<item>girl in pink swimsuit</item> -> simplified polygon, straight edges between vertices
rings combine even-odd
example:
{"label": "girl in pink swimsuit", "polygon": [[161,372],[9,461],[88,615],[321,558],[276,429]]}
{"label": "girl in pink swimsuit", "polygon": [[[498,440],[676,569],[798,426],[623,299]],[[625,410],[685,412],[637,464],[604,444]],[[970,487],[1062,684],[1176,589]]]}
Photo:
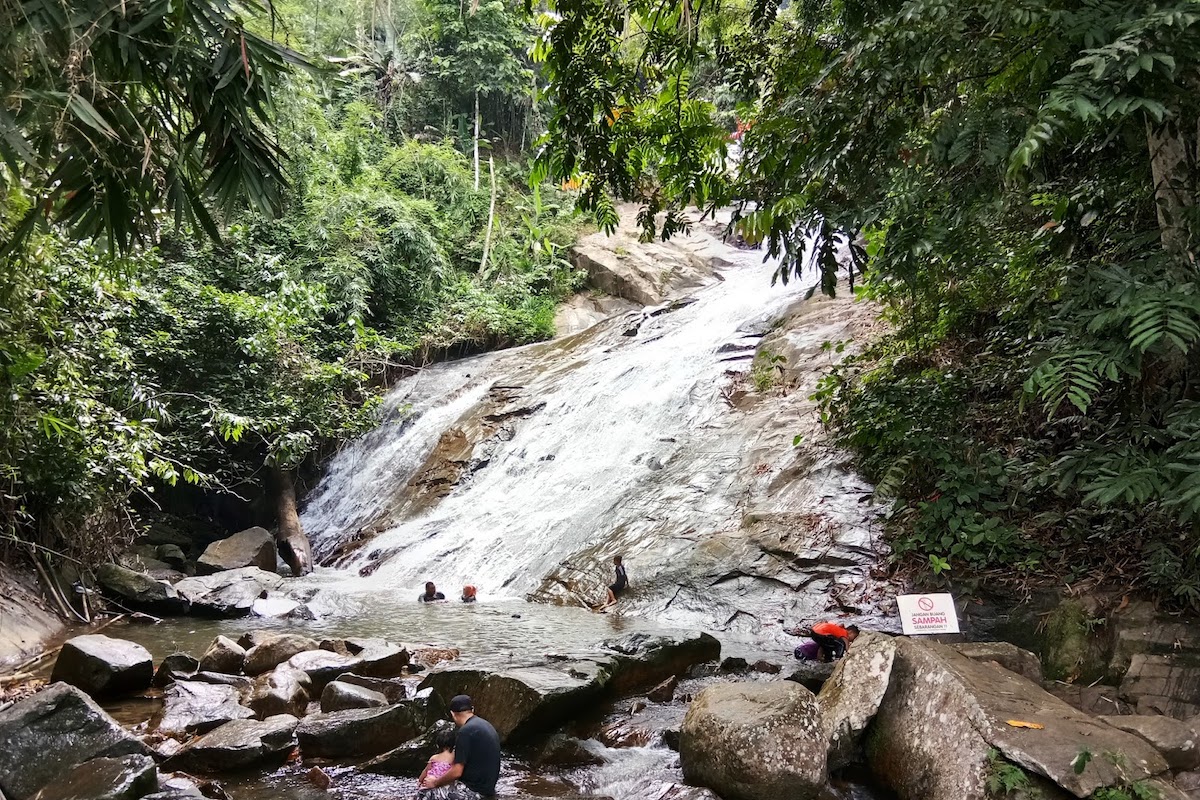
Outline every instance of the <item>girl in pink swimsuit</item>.
{"label": "girl in pink swimsuit", "polygon": [[[445,775],[452,767],[454,760],[454,749],[457,731],[452,726],[438,732],[435,738],[435,745],[439,748],[439,752],[430,758],[418,781],[418,785],[423,784],[426,779],[435,780]],[[418,797],[423,798],[437,790],[423,789],[418,792]]]}

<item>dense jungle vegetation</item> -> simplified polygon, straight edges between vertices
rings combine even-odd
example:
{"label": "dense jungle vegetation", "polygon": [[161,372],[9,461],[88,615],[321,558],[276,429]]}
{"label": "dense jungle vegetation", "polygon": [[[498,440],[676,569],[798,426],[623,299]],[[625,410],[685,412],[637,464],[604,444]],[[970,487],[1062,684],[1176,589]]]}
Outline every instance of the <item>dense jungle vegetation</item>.
{"label": "dense jungle vegetation", "polygon": [[171,484],[255,498],[267,487],[287,498],[296,472],[371,424],[381,387],[400,370],[434,356],[535,340],[551,334],[553,307],[579,280],[562,256],[578,227],[564,183],[603,228],[616,225],[616,200],[640,202],[646,236],[672,235],[704,211],[735,205],[735,232],[780,259],[779,279],[814,279],[822,292],[849,291],[882,307],[888,334],[832,371],[817,392],[825,421],[887,501],[897,558],[941,581],[1120,582],[1200,607],[1200,292],[1196,266],[1200,77],[1200,2],[1088,0],[629,0],[551,0],[522,7],[499,0],[353,0],[344,6],[293,0],[265,7],[222,0],[0,0],[0,224],[5,232],[0,290],[0,531],[9,538],[92,557],[130,529],[132,507],[151,507]]}
{"label": "dense jungle vegetation", "polygon": [[[550,145],[541,163],[551,175],[581,177],[584,203],[611,225],[614,197],[640,201],[647,233],[668,233],[687,223],[686,206],[739,205],[735,228],[782,259],[778,277],[794,278],[810,264],[826,293],[848,290],[881,305],[890,333],[831,373],[817,392],[826,422],[886,499],[897,555],[944,581],[1114,581],[1200,607],[1200,286],[1197,282],[1197,176],[1200,69],[1200,2],[1118,2],[1107,0],[804,0],[787,5],[767,0],[742,5],[714,0],[636,0],[619,8],[603,0],[559,0],[541,50],[551,82]],[[737,168],[731,170],[719,98],[733,99],[743,131]]]}
{"label": "dense jungle vegetation", "polygon": [[0,534],[12,551],[60,552],[95,564],[160,506],[216,516],[221,508],[243,508],[243,519],[216,520],[231,525],[274,520],[273,500],[294,505],[294,480],[340,442],[369,428],[388,379],[436,357],[544,339],[553,334],[554,307],[580,280],[562,253],[582,224],[554,187],[528,188],[528,152],[541,120],[528,48],[530,29],[522,9],[496,0],[466,7],[438,0],[330,3],[300,0],[270,7],[216,0],[0,0],[0,222],[3,244],[0,288]]}

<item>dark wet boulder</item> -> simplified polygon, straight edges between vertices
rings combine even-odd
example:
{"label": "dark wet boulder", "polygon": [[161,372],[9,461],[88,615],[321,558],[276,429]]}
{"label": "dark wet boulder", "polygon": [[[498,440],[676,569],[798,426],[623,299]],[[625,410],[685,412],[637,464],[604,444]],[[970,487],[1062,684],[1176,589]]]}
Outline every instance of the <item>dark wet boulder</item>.
{"label": "dark wet boulder", "polygon": [[158,789],[158,774],[154,759],[144,755],[128,755],[120,757],[94,759],[80,765],[46,785],[34,796],[33,800],[137,800]]}
{"label": "dark wet boulder", "polygon": [[395,703],[405,699],[409,693],[405,683],[399,680],[366,677],[354,674],[342,674],[336,681],[361,687],[380,693],[386,698],[388,703]]}
{"label": "dark wet boulder", "polygon": [[616,664],[611,689],[619,694],[652,687],[670,676],[686,674],[693,665],[720,659],[720,642],[709,634],[697,632],[686,632],[667,634],[651,634],[638,632],[603,642],[601,648],[612,653]]}
{"label": "dark wet boulder", "polygon": [[375,708],[362,708],[314,714],[302,720],[296,731],[301,750],[305,757],[347,758],[378,755],[392,749],[397,742],[405,742],[419,735],[424,729],[423,722],[410,704],[400,704]]}
{"label": "dark wet boulder", "polygon": [[295,730],[300,721],[292,715],[276,715],[263,720],[234,720],[189,743],[163,765],[166,769],[201,773],[230,772],[254,766],[278,764],[282,762],[296,745]]}
{"label": "dark wet boulder", "polygon": [[130,755],[150,755],[147,746],[124,730],[87,695],[71,685],[59,683],[50,686],[0,712],[0,792],[11,800],[24,800],[53,779],[64,774],[79,764],[94,758]]}
{"label": "dark wet boulder", "polygon": [[317,641],[309,637],[296,634],[276,634],[278,635],[260,637],[257,641],[246,653],[245,670],[248,675],[258,675],[272,670],[278,665],[286,662],[297,654],[318,649]]}
{"label": "dark wet boulder", "polygon": [[534,765],[541,767],[577,767],[597,765],[604,763],[604,759],[587,748],[585,744],[579,739],[562,733],[558,733],[553,735],[537,749],[532,758]]}
{"label": "dark wet boulder", "polygon": [[521,738],[553,728],[593,702],[608,687],[615,666],[609,661],[574,660],[545,666],[523,667],[495,671],[464,666],[456,666],[430,673],[420,684],[420,689],[432,689],[443,698],[466,694],[472,697],[477,712],[495,727],[502,741]]}
{"label": "dark wet boulder", "polygon": [[439,731],[455,727],[451,721],[443,719],[439,721],[422,734],[407,741],[395,748],[366,762],[360,767],[363,771],[381,774],[415,777],[419,776],[430,758],[439,751],[434,741]]}
{"label": "dark wet boulder", "polygon": [[200,671],[221,673],[235,675],[240,674],[246,662],[247,652],[236,642],[222,635],[216,638],[201,657],[199,667]]}
{"label": "dark wet boulder", "polygon": [[277,552],[275,540],[268,531],[260,527],[252,527],[221,540],[211,543],[196,562],[197,572],[203,575],[222,571],[253,567],[273,573],[277,565]]}
{"label": "dark wet boulder", "polygon": [[156,551],[157,559],[167,564],[172,568],[178,571],[185,573],[189,571],[189,561],[185,552],[178,545],[172,544],[163,544],[157,546]]}
{"label": "dark wet boulder", "polygon": [[360,662],[357,657],[344,655],[323,650],[314,650],[300,653],[289,659],[287,663],[290,667],[306,673],[311,681],[313,693],[319,695],[326,685],[343,674],[353,672]]}
{"label": "dark wet boulder", "polygon": [[213,574],[187,578],[174,585],[180,596],[190,604],[190,612],[195,615],[225,618],[241,617],[248,614],[254,602],[263,592],[281,587],[284,579],[278,575],[255,567],[246,567]]}
{"label": "dark wet boulder", "polygon": [[102,565],[96,569],[96,579],[103,591],[112,597],[118,598],[122,604],[159,613],[184,613],[187,609],[187,603],[169,581],[156,578],[142,571],[138,571],[118,564],[111,563]]}
{"label": "dark wet boulder", "polygon": [[199,661],[188,653],[174,653],[164,658],[156,671],[152,682],[154,686],[163,687],[174,681],[191,678],[199,669]]}
{"label": "dark wet boulder", "polygon": [[110,696],[143,690],[151,685],[154,673],[153,660],[148,650],[136,643],[99,634],[89,634],[71,638],[62,647],[54,666],[51,681],[71,684],[94,696]]}
{"label": "dark wet boulder", "polygon": [[244,697],[249,695],[255,684],[254,680],[245,676],[203,671],[198,671],[189,680],[217,685],[232,686]]}
{"label": "dark wet boulder", "polygon": [[307,674],[285,664],[277,667],[271,672],[256,678],[248,704],[260,719],[282,714],[288,714],[299,717],[304,714],[312,695],[312,684]]}
{"label": "dark wet boulder", "polygon": [[821,729],[820,709],[815,697],[804,687],[786,680],[766,683],[725,683],[707,687],[696,696],[684,720],[680,737],[680,755],[684,776],[689,782],[708,787],[729,800],[816,800],[826,787],[826,744]]}
{"label": "dark wet boulder", "polygon": [[385,695],[375,690],[347,682],[336,680],[329,683],[322,692],[320,702],[322,712],[327,713],[352,709],[375,708],[389,705],[389,700]]}
{"label": "dark wet boulder", "polygon": [[184,733],[205,733],[232,720],[254,718],[254,711],[240,704],[241,695],[237,688],[232,686],[180,680],[165,690],[163,715],[158,727],[159,732],[170,735]]}
{"label": "dark wet boulder", "polygon": [[677,676],[671,676],[650,690],[647,694],[647,699],[652,702],[661,703],[668,703],[672,702],[679,680]]}
{"label": "dark wet boulder", "polygon": [[382,639],[346,639],[346,646],[349,652],[359,660],[353,671],[356,674],[368,677],[385,678],[394,678],[403,674],[410,660],[410,654],[403,645],[398,645]]}

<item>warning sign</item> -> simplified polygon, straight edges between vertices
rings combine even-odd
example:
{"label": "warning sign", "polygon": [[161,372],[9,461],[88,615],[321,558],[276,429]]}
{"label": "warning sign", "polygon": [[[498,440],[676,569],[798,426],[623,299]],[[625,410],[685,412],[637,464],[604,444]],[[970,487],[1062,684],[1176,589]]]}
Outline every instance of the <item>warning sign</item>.
{"label": "warning sign", "polygon": [[909,635],[953,633],[959,633],[959,625],[952,595],[946,593],[921,595],[901,595],[897,597],[904,634]]}

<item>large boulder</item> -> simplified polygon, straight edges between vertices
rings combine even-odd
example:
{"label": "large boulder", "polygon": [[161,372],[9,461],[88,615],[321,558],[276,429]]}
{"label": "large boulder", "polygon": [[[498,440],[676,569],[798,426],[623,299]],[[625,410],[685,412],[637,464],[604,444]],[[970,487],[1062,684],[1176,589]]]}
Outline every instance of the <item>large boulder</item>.
{"label": "large boulder", "polygon": [[300,721],[292,715],[276,715],[263,720],[234,720],[189,743],[165,763],[166,768],[179,771],[207,773],[233,771],[259,765],[281,763],[296,744],[295,730]]}
{"label": "large boulder", "polygon": [[418,712],[407,703],[377,708],[363,708],[314,714],[304,719],[295,731],[304,757],[340,758],[378,755],[394,748],[397,742],[405,742],[417,736],[424,729]]}
{"label": "large boulder", "polygon": [[569,258],[576,268],[586,271],[591,285],[609,295],[627,299],[644,306],[651,306],[662,302],[670,293],[704,285],[711,275],[718,251],[712,247],[712,239],[697,231],[691,236],[678,237],[666,242],[639,242],[632,220],[626,220],[624,225],[612,234],[598,233],[583,237],[569,250]]}
{"label": "large boulder", "polygon": [[87,695],[71,685],[59,683],[50,686],[0,712],[0,793],[11,800],[24,800],[55,778],[64,774],[79,764],[94,758],[130,755],[150,755],[147,746],[128,733]]}
{"label": "large boulder", "polygon": [[261,720],[278,715],[287,714],[299,717],[304,714],[312,695],[312,683],[306,673],[284,664],[277,667],[270,673],[259,677],[255,682],[249,702],[249,705]]}
{"label": "large boulder", "polygon": [[234,641],[220,634],[200,658],[199,671],[213,672],[236,675],[241,673],[247,659],[247,652]]}
{"label": "large boulder", "polygon": [[419,690],[432,689],[444,699],[466,693],[473,699],[476,712],[494,726],[502,741],[522,738],[554,727],[589,705],[606,688],[613,674],[613,663],[606,661],[579,660],[556,663],[552,666],[520,667],[498,671],[462,666],[456,666],[429,674],[419,686]]}
{"label": "large boulder", "polygon": [[1124,715],[1099,717],[1114,727],[1139,736],[1161,753],[1172,770],[1181,771],[1196,770],[1200,765],[1200,735],[1190,724],[1161,715]]}
{"label": "large boulder", "polygon": [[245,672],[250,675],[258,675],[269,671],[300,653],[318,650],[318,642],[311,638],[296,634],[280,634],[265,639],[252,647],[247,652],[245,663]]}
{"label": "large boulder", "polygon": [[154,674],[153,660],[148,650],[136,643],[99,634],[88,634],[72,638],[63,645],[55,664],[51,678],[53,682],[65,682],[77,687],[94,696],[109,696],[146,689],[151,685]]}
{"label": "large boulder", "polygon": [[395,644],[383,639],[346,639],[347,650],[359,660],[354,669],[355,674],[378,678],[394,678],[402,675],[410,660],[410,654],[404,646]]}
{"label": "large boulder", "polygon": [[268,531],[260,527],[252,527],[209,545],[196,563],[197,572],[201,574],[210,574],[221,571],[253,567],[266,571],[275,572],[277,563],[277,552],[275,540]]}
{"label": "large boulder", "polygon": [[164,711],[157,729],[162,733],[170,735],[185,733],[204,733],[235,719],[248,719],[254,717],[254,711],[240,704],[241,695],[238,689],[232,686],[181,680],[174,683],[164,692]]}
{"label": "large boulder", "polygon": [[828,760],[830,770],[842,769],[857,759],[864,732],[875,717],[877,711],[889,686],[897,644],[896,640],[879,634],[863,633],[849,650],[846,656],[838,662],[829,679],[824,683],[817,698],[820,705],[824,737],[828,744]]}
{"label": "large boulder", "polygon": [[300,652],[286,662],[291,667],[306,673],[311,681],[313,695],[319,695],[326,685],[343,674],[353,672],[360,663],[358,657],[322,650]]}
{"label": "large boulder", "polygon": [[199,669],[199,660],[187,653],[174,653],[165,657],[154,674],[153,686],[163,687],[174,681],[191,678]]}
{"label": "large boulder", "polygon": [[[1152,777],[1167,771],[1166,761],[1145,741],[1079,712],[1026,679],[991,661],[974,661],[947,646],[921,641],[898,639],[889,686],[868,733],[866,753],[875,776],[906,800],[958,800],[984,797],[988,769],[994,753],[1034,775],[1044,777],[1076,797],[1088,797],[1098,789],[1121,782]],[[1084,748],[1096,755],[1079,773],[1071,766]],[[1124,766],[1118,767],[1105,753],[1119,753]]]}
{"label": "large boulder", "polygon": [[680,739],[680,755],[684,776],[689,782],[707,786],[727,800],[806,800],[819,797],[826,783],[826,745],[821,727],[820,708],[812,692],[788,680],[766,683],[726,683],[709,686],[697,694],[683,722]]}
{"label": "large boulder", "polygon": [[333,681],[326,686],[321,695],[320,701],[321,711],[325,713],[352,709],[375,708],[389,705],[389,699],[382,693],[366,687],[347,682]]}
{"label": "large boulder", "polygon": [[244,616],[248,614],[255,600],[264,592],[279,588],[285,580],[278,575],[255,567],[246,567],[209,575],[187,578],[178,582],[175,587],[181,597],[191,605],[191,613],[198,615],[227,618]]}
{"label": "large boulder", "polygon": [[141,608],[161,613],[181,613],[186,611],[186,603],[171,583],[166,580],[156,578],[146,573],[113,563],[107,563],[97,568],[95,573],[97,581],[103,590],[110,595],[119,598],[122,603],[137,608]]}
{"label": "large boulder", "polygon": [[700,632],[686,632],[666,634],[650,634],[638,632],[603,642],[601,648],[613,654],[616,668],[610,688],[618,694],[652,687],[669,677],[685,675],[693,665],[720,659],[720,642],[709,634]]}
{"label": "large boulder", "polygon": [[34,796],[33,800],[139,800],[144,796],[157,790],[159,785],[157,769],[153,759],[144,755],[127,755],[122,757],[98,758],[79,765],[45,786]]}

